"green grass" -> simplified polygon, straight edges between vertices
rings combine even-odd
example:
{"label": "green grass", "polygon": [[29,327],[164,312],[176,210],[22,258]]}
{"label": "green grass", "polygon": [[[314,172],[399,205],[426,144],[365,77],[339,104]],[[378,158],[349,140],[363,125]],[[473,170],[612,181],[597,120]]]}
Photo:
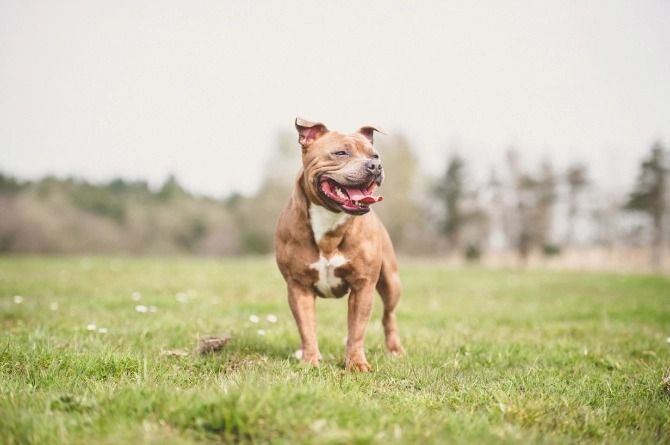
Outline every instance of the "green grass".
{"label": "green grass", "polygon": [[[484,443],[670,443],[670,399],[661,382],[670,362],[670,280],[654,276],[445,268],[437,263],[402,261],[403,294],[398,317],[408,357],[396,360],[384,354],[378,299],[366,340],[368,358],[376,371],[364,375],[343,370],[346,305],[345,300],[318,300],[319,338],[324,360],[320,368],[305,368],[292,357],[299,340],[286,301],[283,282],[270,258],[232,260],[92,258],[0,258],[0,444],[181,443]],[[174,357],[161,355],[161,350],[193,349],[199,334],[229,333],[234,337],[222,353],[209,356]],[[158,307],[156,312],[136,313],[136,304]],[[109,329],[107,334],[86,330],[89,323]],[[190,296],[185,304],[174,298],[179,291]],[[269,313],[277,314],[277,324],[264,320]],[[251,314],[262,316],[258,325],[248,321]],[[132,292],[141,292],[141,301],[132,301]],[[13,302],[15,294],[25,298],[21,305]]]}

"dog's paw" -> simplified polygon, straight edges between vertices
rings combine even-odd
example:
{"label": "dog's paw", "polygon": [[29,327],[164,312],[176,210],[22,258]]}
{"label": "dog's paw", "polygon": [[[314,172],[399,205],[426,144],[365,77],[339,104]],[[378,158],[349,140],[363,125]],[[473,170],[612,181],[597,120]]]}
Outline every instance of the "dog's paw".
{"label": "dog's paw", "polygon": [[297,350],[294,354],[295,358],[296,358],[306,365],[315,366],[319,366],[322,356],[318,351],[315,353],[306,353],[308,354],[303,353],[303,350]]}
{"label": "dog's paw", "polygon": [[387,349],[390,355],[394,357],[402,357],[406,355],[406,351],[405,350],[400,343],[393,343],[395,344],[391,344],[387,345]]}
{"label": "dog's paw", "polygon": [[357,372],[371,372],[372,370],[371,366],[366,362],[357,362],[355,363],[351,363],[347,366],[347,370]]}
{"label": "dog's paw", "polygon": [[345,368],[350,371],[357,372],[371,372],[372,368],[364,357],[363,359],[358,358],[353,359],[349,359],[345,360]]}
{"label": "dog's paw", "polygon": [[387,350],[391,356],[397,357],[401,357],[406,355],[406,351],[402,346],[398,334],[389,334],[386,339],[386,346]]}

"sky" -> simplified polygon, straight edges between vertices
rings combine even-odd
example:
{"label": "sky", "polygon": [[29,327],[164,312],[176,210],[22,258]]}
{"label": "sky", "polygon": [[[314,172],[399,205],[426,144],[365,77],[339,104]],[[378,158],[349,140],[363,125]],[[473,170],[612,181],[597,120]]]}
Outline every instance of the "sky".
{"label": "sky", "polygon": [[117,176],[148,180],[157,186],[172,172],[190,190],[221,197],[233,192],[253,193],[267,169],[279,131],[292,131],[295,116],[324,122],[331,129],[349,132],[368,124],[384,128],[387,133],[406,135],[427,174],[441,174],[448,155],[457,151],[471,163],[475,175],[482,175],[513,146],[532,168],[546,158],[561,168],[575,160],[587,163],[596,182],[622,191],[633,183],[638,163],[656,139],[670,146],[670,1],[403,1],[327,2],[305,1],[62,1],[0,0],[0,171],[24,178],[37,178],[45,174],[72,175],[100,182]]}

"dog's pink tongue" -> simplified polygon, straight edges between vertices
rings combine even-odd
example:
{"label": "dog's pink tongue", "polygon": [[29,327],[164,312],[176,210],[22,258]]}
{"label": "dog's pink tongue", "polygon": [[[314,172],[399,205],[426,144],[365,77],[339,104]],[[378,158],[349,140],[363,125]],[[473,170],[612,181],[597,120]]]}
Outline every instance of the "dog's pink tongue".
{"label": "dog's pink tongue", "polygon": [[379,202],[383,200],[383,196],[373,196],[371,193],[364,189],[352,188],[345,188],[347,193],[349,197],[352,201],[357,201],[361,202],[365,204],[371,204]]}

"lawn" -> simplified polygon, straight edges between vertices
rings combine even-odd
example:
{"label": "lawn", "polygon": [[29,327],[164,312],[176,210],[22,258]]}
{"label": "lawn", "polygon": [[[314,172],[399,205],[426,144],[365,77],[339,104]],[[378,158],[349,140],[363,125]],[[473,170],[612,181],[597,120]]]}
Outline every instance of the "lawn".
{"label": "lawn", "polygon": [[[0,440],[1,444],[238,443],[343,443],[370,444],[417,443],[670,443],[670,389],[662,383],[670,362],[670,279],[656,276],[452,268],[434,262],[400,261],[404,292],[397,316],[408,356],[399,360],[384,354],[380,315],[381,303],[378,298],[366,342],[372,374],[349,373],[342,368],[347,303],[343,300],[318,300],[319,338],[324,363],[318,368],[303,367],[293,356],[300,343],[286,301],[284,284],[270,257],[227,260],[182,258],[160,259],[116,258],[0,257]],[[193,352],[200,336],[222,333],[233,337],[221,352],[203,356]]]}

